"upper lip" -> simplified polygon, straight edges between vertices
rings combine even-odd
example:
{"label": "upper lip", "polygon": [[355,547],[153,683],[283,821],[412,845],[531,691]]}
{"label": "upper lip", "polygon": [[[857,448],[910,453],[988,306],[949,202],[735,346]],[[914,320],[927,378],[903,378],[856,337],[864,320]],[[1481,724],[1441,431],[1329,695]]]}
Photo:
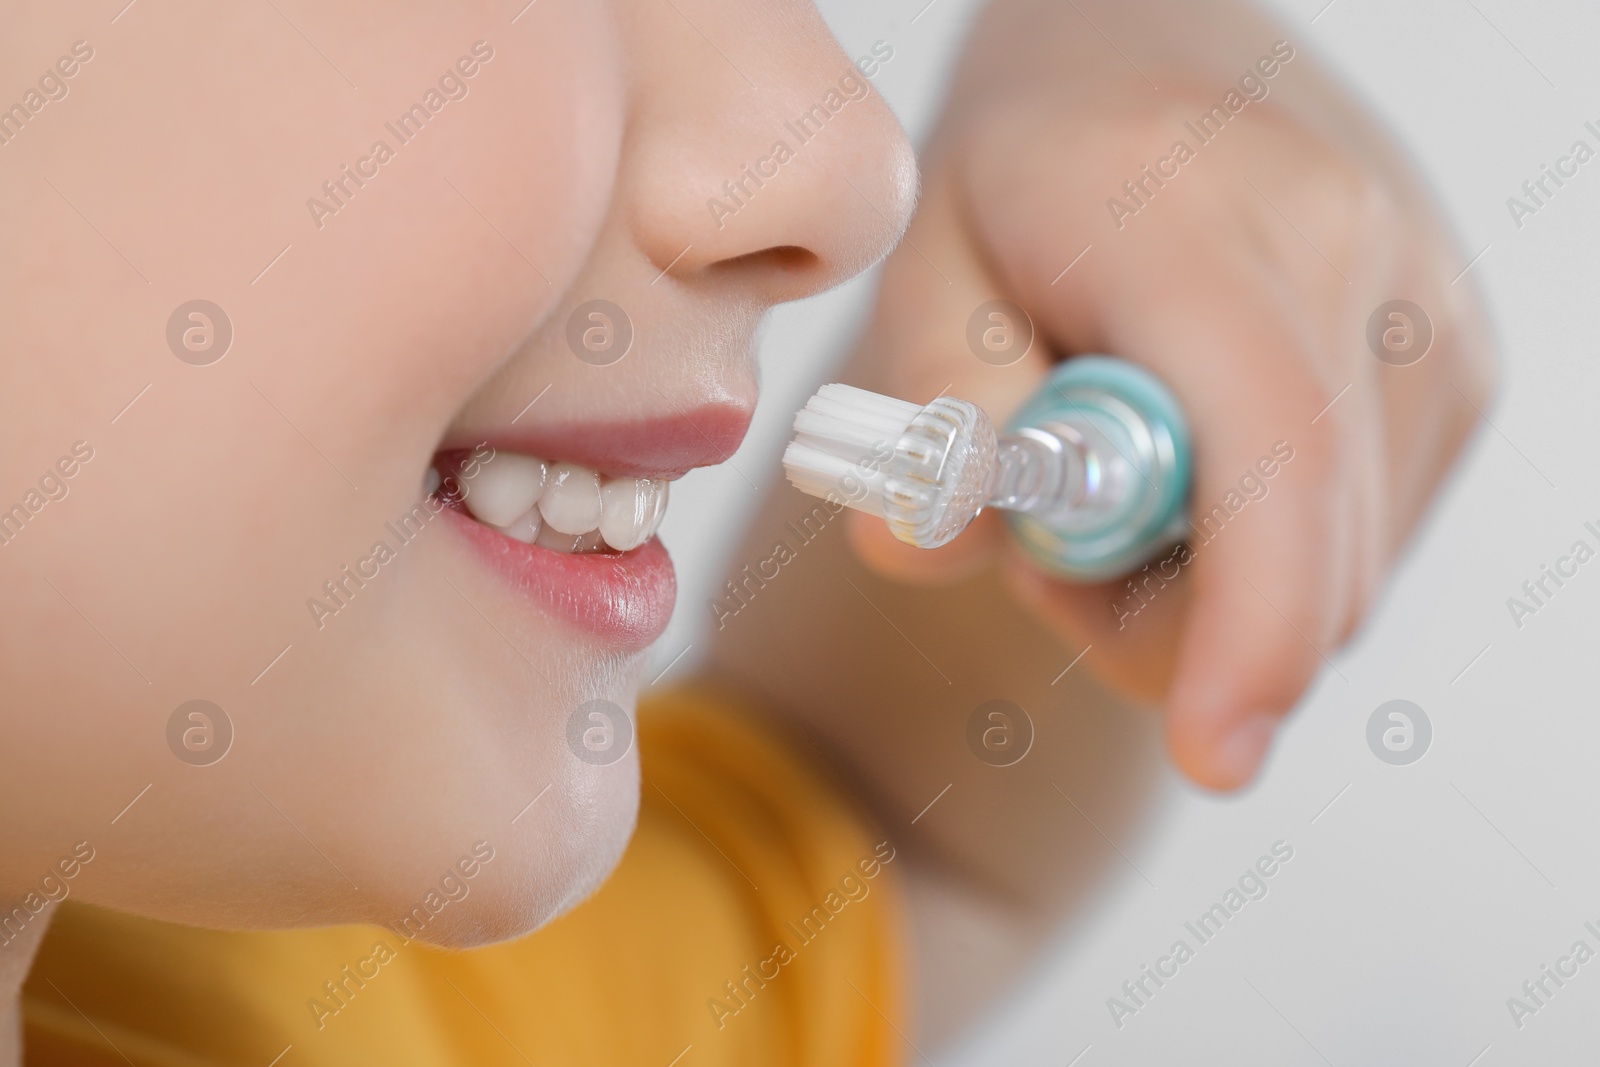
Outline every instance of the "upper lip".
{"label": "upper lip", "polygon": [[753,415],[747,408],[725,403],[708,403],[681,413],[630,420],[576,422],[507,427],[500,430],[454,434],[440,445],[440,452],[474,448],[485,443],[494,449],[536,456],[550,462],[570,462],[608,475],[676,479],[692,468],[723,463],[739,448]]}

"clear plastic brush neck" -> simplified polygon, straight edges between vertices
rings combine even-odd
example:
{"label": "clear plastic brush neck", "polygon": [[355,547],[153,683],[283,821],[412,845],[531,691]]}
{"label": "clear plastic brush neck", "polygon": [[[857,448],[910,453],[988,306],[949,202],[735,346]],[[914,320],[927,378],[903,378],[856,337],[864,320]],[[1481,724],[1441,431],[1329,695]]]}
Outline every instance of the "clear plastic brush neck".
{"label": "clear plastic brush neck", "polygon": [[1135,473],[1111,440],[1089,420],[1063,419],[1039,428],[1027,427],[999,438],[993,483],[986,505],[1051,521],[1115,510],[1120,506]]}

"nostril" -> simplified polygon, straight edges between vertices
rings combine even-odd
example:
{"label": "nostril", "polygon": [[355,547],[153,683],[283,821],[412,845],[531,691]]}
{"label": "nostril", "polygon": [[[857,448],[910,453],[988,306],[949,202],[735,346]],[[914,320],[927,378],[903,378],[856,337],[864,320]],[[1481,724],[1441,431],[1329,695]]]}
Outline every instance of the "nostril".
{"label": "nostril", "polygon": [[752,270],[769,270],[789,274],[809,273],[815,271],[822,261],[818,255],[806,248],[792,245],[772,247],[721,260],[713,268],[720,271],[748,272]]}

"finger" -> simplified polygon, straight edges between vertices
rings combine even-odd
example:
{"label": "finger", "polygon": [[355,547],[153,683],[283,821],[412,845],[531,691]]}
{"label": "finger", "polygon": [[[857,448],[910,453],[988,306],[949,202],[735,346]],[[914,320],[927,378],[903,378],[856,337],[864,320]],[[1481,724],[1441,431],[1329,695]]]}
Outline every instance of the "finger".
{"label": "finger", "polygon": [[1349,480],[1342,473],[1335,431],[1310,423],[1310,417],[1332,394],[1310,374],[1294,328],[1236,309],[1197,325],[1191,348],[1197,360],[1231,361],[1229,391],[1196,399],[1194,417],[1205,436],[1192,517],[1191,601],[1178,648],[1167,712],[1167,740],[1176,764],[1198,783],[1214,789],[1238,789],[1256,774],[1278,722],[1296,704],[1314,676],[1328,664],[1348,588],[1353,545]]}
{"label": "finger", "polygon": [[1175,549],[1146,572],[1108,582],[1089,584],[1068,583],[1047,576],[1013,545],[1004,566],[1003,577],[1013,595],[1066,638],[1070,646],[1082,646],[1083,666],[1125,697],[1152,704],[1161,700],[1170,689],[1175,659],[1173,654],[1185,615],[1190,583],[1180,580],[1178,559],[1185,549]]}
{"label": "finger", "polygon": [[982,513],[959,537],[939,549],[922,549],[897,540],[881,518],[853,511],[847,520],[850,542],[858,558],[870,569],[880,576],[912,585],[939,586],[962,582],[988,569],[1005,542],[1005,529],[1000,517],[993,513]]}
{"label": "finger", "polygon": [[[1154,573],[1144,569],[1119,587],[1041,592],[1058,624],[1097,644],[1097,672],[1130,694],[1148,696],[1170,677],[1165,732],[1175,763],[1193,780],[1212,789],[1234,789],[1248,782],[1260,765],[1278,722],[1296,702],[1334,644],[1330,620],[1340,614],[1349,550],[1336,439],[1330,426],[1310,422],[1338,389],[1318,380],[1311,369],[1331,362],[1307,350],[1316,337],[1293,307],[1276,305],[1261,294],[1284,291],[1249,265],[1169,261],[1137,278],[1122,278],[1098,311],[1112,352],[1150,367],[1171,386],[1188,413],[1197,444],[1189,555]],[[1070,329],[1080,316],[1066,299],[1035,306],[1046,329]]]}

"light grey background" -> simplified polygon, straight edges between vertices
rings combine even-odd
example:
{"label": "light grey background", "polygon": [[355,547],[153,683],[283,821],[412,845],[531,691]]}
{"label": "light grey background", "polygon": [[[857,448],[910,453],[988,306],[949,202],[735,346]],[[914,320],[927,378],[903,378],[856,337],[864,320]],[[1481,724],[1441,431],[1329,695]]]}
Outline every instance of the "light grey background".
{"label": "light grey background", "polygon": [[[1515,227],[1505,200],[1580,137],[1600,146],[1583,121],[1600,122],[1600,9],[1576,0],[1538,5],[1491,0],[1278,0],[1291,40],[1339,69],[1413,151],[1453,222],[1487,296],[1503,354],[1503,384],[1456,480],[1447,488],[1357,644],[1337,655],[1297,711],[1259,784],[1243,798],[1214,799],[1169,778],[1148,820],[1117,846],[1154,883],[1114,861],[1096,902],[1073,917],[1031,975],[957,1046],[933,1053],[938,1064],[1441,1064],[1455,1067],[1569,1063],[1600,1044],[1600,957],[1588,963],[1518,1029],[1505,1002],[1580,938],[1599,952],[1600,919],[1600,725],[1594,712],[1600,560],[1592,561],[1519,630],[1505,602],[1580,537],[1600,546],[1582,523],[1600,520],[1593,405],[1600,392],[1594,352],[1600,159],[1587,164],[1536,216]],[[791,414],[841,357],[864,316],[874,276],[771,316],[760,347],[765,389],[753,434],[731,464],[683,480],[663,534],[680,566],[680,610],[656,655],[669,680],[694,664],[711,617],[707,604],[763,488],[781,476],[777,460]],[[823,0],[821,5],[851,56],[884,39],[896,52],[874,83],[920,142],[935,118],[942,84],[977,5],[973,0]],[[1115,1027],[1105,1001],[1171,945],[1237,878],[1278,839],[1295,855],[1270,881],[1270,895],[1246,908],[1135,1016]],[[1394,697],[1417,702],[1433,721],[1432,750],[1412,766],[1387,766],[1366,748],[1368,715]]]}

